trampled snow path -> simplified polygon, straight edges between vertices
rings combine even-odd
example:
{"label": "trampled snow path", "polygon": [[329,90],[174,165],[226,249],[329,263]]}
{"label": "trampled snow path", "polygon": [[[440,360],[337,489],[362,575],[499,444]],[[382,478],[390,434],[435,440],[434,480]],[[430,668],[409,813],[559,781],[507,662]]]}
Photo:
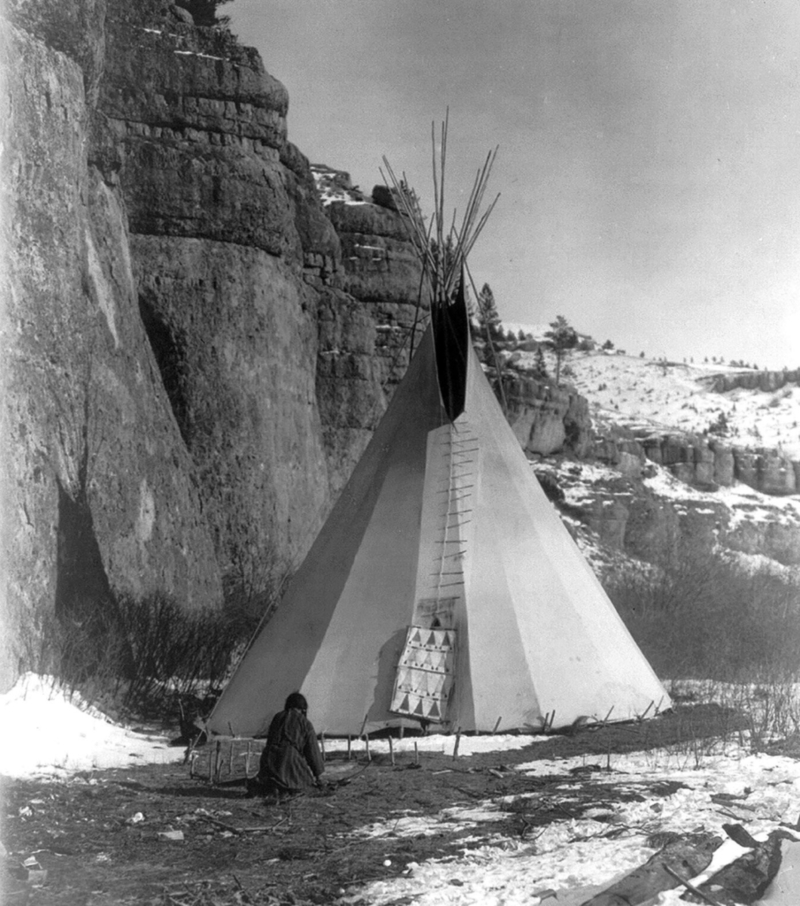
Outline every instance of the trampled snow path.
{"label": "trampled snow path", "polygon": [[[794,823],[800,818],[800,762],[788,758],[749,754],[742,748],[729,745],[700,756],[687,747],[611,756],[604,770],[592,772],[586,782],[602,790],[602,784],[628,784],[642,793],[642,801],[618,802],[576,818],[557,821],[522,839],[499,835],[460,856],[408,865],[401,876],[342,892],[340,903],[379,906],[399,900],[424,906],[512,906],[545,903],[575,906],[643,863],[655,852],[646,842],[649,835],[662,832],[686,834],[703,830],[723,834],[722,824],[741,822],[758,840],[781,822]],[[0,746],[0,774],[14,777],[63,776],[86,770],[183,760],[183,750],[169,748],[167,738],[141,734],[114,724],[76,698],[59,693],[47,680],[28,674],[0,700],[0,718],[5,726],[14,728],[14,744]],[[432,816],[408,811],[390,815],[388,821],[355,831],[368,837],[386,837],[388,852],[394,839],[411,834],[446,833],[455,826],[480,828],[481,823],[498,819],[503,799],[488,799],[467,809],[453,807]],[[464,757],[475,752],[506,750],[530,744],[535,737],[502,735],[461,738],[459,750]],[[516,770],[531,774],[565,775],[564,802],[568,801],[575,782],[565,783],[571,769],[588,766],[586,757],[549,761],[538,760],[517,766]],[[652,783],[678,780],[684,786],[667,797],[645,795]],[[452,751],[454,737],[431,736],[421,741],[427,750]],[[718,852],[715,864],[736,858],[745,851],[731,840]],[[678,892],[663,893],[657,903],[678,904]],[[370,741],[373,752],[388,752],[387,740]],[[395,751],[413,746],[413,740],[395,741]],[[721,804],[712,798],[721,794],[734,798]]]}

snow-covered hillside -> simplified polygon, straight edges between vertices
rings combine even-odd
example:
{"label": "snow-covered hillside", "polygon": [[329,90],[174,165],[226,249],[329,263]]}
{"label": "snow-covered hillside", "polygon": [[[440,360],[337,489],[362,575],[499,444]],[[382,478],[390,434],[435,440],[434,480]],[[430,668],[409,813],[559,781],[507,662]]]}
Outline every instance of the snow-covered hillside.
{"label": "snow-covered hillside", "polygon": [[792,458],[800,458],[800,386],[788,384],[775,391],[767,391],[738,388],[721,394],[710,389],[711,379],[721,368],[653,361],[649,359],[603,352],[577,352],[569,357],[570,381],[581,394],[590,400],[593,417],[600,421],[612,422],[632,429],[636,432],[677,430],[689,433],[714,433],[737,445],[779,449]]}
{"label": "snow-covered hillside", "polygon": [[[674,524],[676,537],[713,537],[728,559],[751,571],[764,569],[800,585],[800,556],[792,556],[793,543],[800,538],[800,496],[776,497],[761,493],[741,483],[712,492],[698,490],[677,479],[664,467],[650,463],[636,495],[630,481],[623,480],[615,468],[597,463],[578,463],[562,460],[536,463],[535,471],[540,480],[545,477],[556,483],[563,497],[562,518],[570,529],[579,547],[598,575],[608,576],[632,569],[640,557],[646,561],[656,559],[663,543],[664,525]],[[631,555],[626,539],[628,523],[637,525],[643,537],[653,535],[656,540],[650,546],[640,538]],[[633,500],[649,494],[660,503],[658,507],[647,508],[639,498],[638,512]]]}
{"label": "snow-covered hillside", "polygon": [[[600,573],[617,570],[628,555],[649,562],[667,545],[713,543],[733,556],[796,576],[800,562],[800,389],[795,372],[774,375],[718,363],[678,363],[594,348],[592,339],[579,334],[582,348],[569,351],[562,362],[561,393],[575,392],[587,400],[593,439],[586,453],[546,448],[546,435],[533,431],[526,448],[530,455],[544,457],[534,468],[559,490],[562,513],[581,546]],[[509,341],[497,343],[501,360],[521,375],[533,377],[541,386],[541,355],[529,345]],[[543,340],[549,325],[502,323],[503,333]],[[548,350],[543,357],[551,382],[556,370],[554,354]],[[528,407],[547,406],[548,394],[538,390]],[[527,416],[522,424],[535,423],[535,417]]]}
{"label": "snow-covered hillside", "polygon": [[[722,393],[713,391],[714,378],[721,373],[735,373],[743,370],[721,365],[699,365],[656,360],[614,352],[594,351],[573,351],[565,359],[566,373],[563,379],[590,401],[592,415],[599,425],[612,423],[629,428],[639,435],[654,432],[676,431],[694,434],[713,433],[730,443],[753,448],[772,448],[782,451],[793,459],[800,459],[800,387],[791,383],[772,391],[738,388]],[[514,355],[516,367],[535,368],[535,353],[521,351]],[[539,328],[528,328],[536,338],[543,335]],[[552,355],[548,353],[552,372]]]}

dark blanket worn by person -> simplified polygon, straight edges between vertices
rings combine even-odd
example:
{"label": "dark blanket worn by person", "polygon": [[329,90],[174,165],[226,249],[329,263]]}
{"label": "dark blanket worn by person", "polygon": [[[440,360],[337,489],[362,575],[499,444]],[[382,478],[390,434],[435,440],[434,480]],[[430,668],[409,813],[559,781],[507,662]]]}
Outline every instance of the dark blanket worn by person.
{"label": "dark blanket worn by person", "polygon": [[292,693],[287,699],[284,710],[275,715],[269,727],[267,741],[261,757],[258,781],[265,788],[279,791],[296,792],[315,784],[325,768],[313,726],[306,716],[307,706],[305,698],[300,693]]}

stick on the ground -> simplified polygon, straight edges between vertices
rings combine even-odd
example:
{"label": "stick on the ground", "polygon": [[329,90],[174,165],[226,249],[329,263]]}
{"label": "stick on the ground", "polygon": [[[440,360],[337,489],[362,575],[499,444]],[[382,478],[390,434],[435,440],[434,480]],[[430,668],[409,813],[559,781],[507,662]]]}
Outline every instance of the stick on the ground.
{"label": "stick on the ground", "polygon": [[721,906],[720,902],[706,894],[666,864],[662,867],[691,892],[713,906]]}
{"label": "stick on the ground", "polygon": [[234,826],[221,821],[209,815],[200,814],[199,817],[237,835],[241,835],[244,831]]}

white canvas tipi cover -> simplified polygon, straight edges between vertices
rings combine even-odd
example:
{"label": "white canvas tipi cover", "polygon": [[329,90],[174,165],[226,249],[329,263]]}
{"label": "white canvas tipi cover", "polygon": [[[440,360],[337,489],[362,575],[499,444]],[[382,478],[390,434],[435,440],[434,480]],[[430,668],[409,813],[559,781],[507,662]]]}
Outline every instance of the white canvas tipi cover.
{"label": "white canvas tipi cover", "polygon": [[443,384],[441,343],[429,328],[369,445],[273,617],[261,627],[207,723],[210,732],[261,736],[289,693],[299,689],[309,700],[309,714],[318,732],[349,735],[415,719],[454,729],[486,731],[541,726],[548,714],[554,727],[570,725],[580,717],[627,719],[668,706],[670,700],[534,476],[469,343],[463,349],[460,413],[450,421]]}

